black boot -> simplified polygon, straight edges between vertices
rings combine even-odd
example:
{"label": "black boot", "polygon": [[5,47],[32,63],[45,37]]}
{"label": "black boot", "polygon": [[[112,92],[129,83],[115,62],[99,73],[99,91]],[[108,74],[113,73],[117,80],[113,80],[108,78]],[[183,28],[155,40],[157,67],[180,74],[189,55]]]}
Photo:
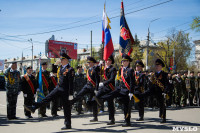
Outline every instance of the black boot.
{"label": "black boot", "polygon": [[166,119],[162,119],[160,123],[166,123]]}
{"label": "black boot", "polygon": [[115,120],[113,119],[111,120],[109,120],[111,121],[106,124],[108,125],[114,125],[115,124]]}
{"label": "black boot", "polygon": [[144,121],[143,117],[140,117],[140,118],[135,121]]}
{"label": "black boot", "polygon": [[124,127],[130,127],[131,125],[131,123],[130,122],[126,122],[126,123],[121,126]]}
{"label": "black boot", "polygon": [[65,126],[61,128],[61,130],[65,130],[73,128],[70,126],[72,125],[65,125]]}
{"label": "black boot", "polygon": [[96,118],[94,118],[91,120],[90,121],[90,122],[94,122],[98,121],[98,118],[94,117]]}
{"label": "black boot", "polygon": [[37,108],[37,107],[33,105],[34,106],[30,106],[24,105],[24,107],[26,110],[32,112],[30,113],[34,113]]}

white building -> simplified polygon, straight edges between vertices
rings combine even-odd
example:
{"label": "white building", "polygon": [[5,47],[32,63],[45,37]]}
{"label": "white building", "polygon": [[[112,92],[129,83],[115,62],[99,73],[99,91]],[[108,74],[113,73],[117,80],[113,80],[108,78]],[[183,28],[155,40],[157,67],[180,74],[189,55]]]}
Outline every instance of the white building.
{"label": "white building", "polygon": [[200,40],[196,40],[195,42],[194,40],[195,46],[195,62],[194,62],[197,67],[195,68],[200,69]]}

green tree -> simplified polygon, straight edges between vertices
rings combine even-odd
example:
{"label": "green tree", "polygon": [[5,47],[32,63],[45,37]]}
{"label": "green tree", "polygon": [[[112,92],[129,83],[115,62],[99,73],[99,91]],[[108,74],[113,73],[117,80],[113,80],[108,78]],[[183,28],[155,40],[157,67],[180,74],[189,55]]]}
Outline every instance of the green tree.
{"label": "green tree", "polygon": [[190,55],[192,45],[191,45],[189,37],[189,33],[186,33],[182,31],[177,31],[173,30],[167,37],[168,39],[165,41],[158,42],[157,44],[160,46],[161,50],[157,50],[156,55],[164,61],[168,69],[169,65],[169,58],[172,57],[173,57],[173,53],[175,50],[175,59],[176,71],[185,70],[186,70],[188,66],[187,61],[187,60]]}
{"label": "green tree", "polygon": [[198,16],[194,18],[192,24],[190,25],[192,30],[195,30],[196,32],[200,32],[200,17]]}

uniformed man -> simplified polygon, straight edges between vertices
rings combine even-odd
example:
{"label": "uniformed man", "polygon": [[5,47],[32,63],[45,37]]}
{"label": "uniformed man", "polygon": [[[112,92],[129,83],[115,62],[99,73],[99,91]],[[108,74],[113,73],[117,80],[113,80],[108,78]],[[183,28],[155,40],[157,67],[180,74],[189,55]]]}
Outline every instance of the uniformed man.
{"label": "uniformed man", "polygon": [[198,86],[198,90],[196,90],[196,100],[198,107],[200,104],[200,72],[198,72],[197,77]]}
{"label": "uniformed man", "polygon": [[189,76],[190,81],[190,85],[189,96],[189,101],[190,103],[189,102],[190,106],[193,106],[193,101],[196,90],[195,87],[195,80],[194,71],[191,71],[190,74],[190,78]]}
{"label": "uniformed man", "polygon": [[[128,55],[124,54],[122,56],[122,67],[119,72],[121,81],[114,91],[112,91],[109,93],[101,97],[102,99],[107,100],[111,100],[118,97],[120,102],[123,104],[124,108],[125,125],[124,123],[122,126],[125,127],[131,126],[130,117],[131,119],[131,111],[129,106],[129,102],[132,100],[134,89],[135,84],[135,80],[133,74],[134,76],[134,70],[130,68],[130,62],[132,62],[132,60]],[[130,115],[127,115],[128,114]]]}
{"label": "uniformed man", "polygon": [[[47,68],[47,64],[48,63],[44,62],[42,64],[42,84],[43,82],[42,87],[45,98],[47,96],[49,92],[50,78],[50,72],[46,70]],[[48,117],[46,114],[46,109],[47,105],[45,105],[41,106],[38,110],[38,113],[39,117]],[[39,79],[39,71],[36,78],[38,82]]]}
{"label": "uniformed man", "polygon": [[190,84],[188,75],[188,71],[184,71],[184,74],[182,76],[183,81],[182,92],[181,102],[181,106],[184,107],[186,106],[188,94],[187,96],[188,92],[188,91],[187,88],[189,88],[185,86],[189,86],[190,89],[190,85],[187,84]]}
{"label": "uniformed man", "polygon": [[[35,78],[32,74],[32,67],[30,66],[28,67],[27,68],[27,72],[22,78],[22,82],[21,86],[24,98],[24,105],[29,106],[31,106],[35,101],[36,92],[38,84],[37,83]],[[31,116],[31,112],[26,110],[27,109],[24,109],[24,113],[26,118],[28,119],[30,118],[34,118]]]}
{"label": "uniformed man", "polygon": [[174,89],[175,101],[176,107],[181,107],[181,100],[182,94],[183,90],[182,92],[183,84],[184,83],[181,77],[181,72],[176,73],[178,74],[173,78]]}
{"label": "uniformed man", "polygon": [[[75,85],[74,90],[74,96],[76,96],[80,91],[85,84],[86,84],[87,80],[85,76],[82,72],[83,70],[82,66],[78,65],[80,66],[77,66],[77,73],[75,74],[74,83],[74,87]],[[83,96],[80,100],[79,99],[77,103],[76,101],[76,110],[78,113],[78,115],[83,114],[82,103],[84,99]]]}
{"label": "uniformed man", "polygon": [[98,115],[94,113],[97,112],[97,103],[96,101],[92,101],[92,99],[95,95],[95,91],[98,91],[99,84],[100,78],[99,74],[100,70],[98,66],[95,66],[96,61],[93,57],[89,56],[88,55],[87,60],[89,67],[89,69],[87,71],[87,79],[88,79],[86,84],[76,96],[72,101],[72,105],[73,104],[82,98],[84,95],[89,94],[90,94],[90,103],[92,103],[93,109],[94,114],[93,112],[94,119],[90,120],[92,122],[98,121],[97,117],[96,116]]}
{"label": "uniformed man", "polygon": [[144,87],[148,87],[144,84],[146,83],[145,80],[145,74],[142,73],[142,69],[144,68],[144,65],[142,61],[138,60],[135,63],[136,68],[135,69],[134,76],[135,80],[135,84],[134,93],[137,98],[139,98],[139,102],[137,103],[135,103],[136,108],[138,108],[139,112],[139,119],[135,120],[138,121],[143,121],[144,119],[144,97],[141,96],[142,92],[143,94],[145,90],[148,90]]}
{"label": "uniformed man", "polygon": [[165,65],[161,59],[157,59],[155,62],[155,66],[156,72],[154,73],[152,73],[151,78],[151,83],[149,91],[145,92],[147,94],[150,92],[151,95],[155,95],[155,97],[156,97],[159,104],[160,109],[159,116],[161,119],[161,123],[165,123],[166,121],[166,94],[168,90],[168,84],[167,73],[166,73],[163,71],[162,70],[163,67],[165,67]]}
{"label": "uniformed man", "polygon": [[[112,55],[111,55],[106,62],[106,65],[103,71],[103,80],[99,85],[99,90],[100,91],[96,92],[96,97],[98,98],[102,98],[100,97],[111,92],[115,90],[115,80],[116,72],[116,68],[114,68],[112,64],[114,64],[114,59]],[[107,123],[107,125],[111,125],[115,124],[114,113],[114,104],[113,99],[108,99],[107,102],[108,102],[108,106],[109,118],[110,122]],[[94,118],[97,118],[97,112],[94,112],[95,115]],[[97,111],[96,109],[95,111]]]}
{"label": "uniformed man", "polygon": [[73,96],[73,86],[74,88],[73,82],[75,73],[73,68],[69,65],[69,59],[71,59],[67,54],[63,53],[60,58],[61,59],[61,63],[62,65],[60,69],[59,76],[59,80],[58,84],[54,90],[44,98],[41,102],[37,103],[36,103],[32,106],[25,106],[25,108],[33,113],[34,113],[36,109],[37,109],[41,106],[48,103],[54,98],[59,96],[60,97],[61,97],[63,103],[64,113],[65,122],[64,120],[65,127],[61,128],[62,130],[71,129],[71,108],[70,101],[68,100],[72,100]]}
{"label": "uniformed man", "polygon": [[171,73],[168,73],[168,78],[169,86],[168,84],[169,88],[169,91],[168,96],[169,94],[169,99],[167,101],[167,106],[170,107],[171,107],[171,106],[173,102],[173,98],[172,95],[173,97],[174,87]]}
{"label": "uniformed man", "polygon": [[[57,85],[57,65],[52,64],[52,72],[50,74],[50,81],[49,92],[53,91],[56,87]],[[58,99],[59,101],[58,97],[54,97],[56,98],[53,98],[50,104],[51,104],[51,115],[54,117],[60,116],[57,114],[58,106]]]}
{"label": "uniformed man", "polygon": [[16,108],[18,95],[20,91],[20,81],[21,83],[20,77],[20,73],[17,69],[17,62],[13,62],[11,66],[12,67],[10,67],[6,70],[4,75],[7,77],[6,91],[7,99],[7,118],[8,120],[17,119],[16,114]]}

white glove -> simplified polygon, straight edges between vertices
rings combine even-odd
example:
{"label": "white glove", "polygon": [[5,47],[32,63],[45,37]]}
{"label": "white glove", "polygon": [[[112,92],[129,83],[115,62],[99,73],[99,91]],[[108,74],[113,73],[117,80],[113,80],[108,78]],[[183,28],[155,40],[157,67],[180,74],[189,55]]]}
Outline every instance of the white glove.
{"label": "white glove", "polygon": [[99,65],[99,66],[103,65],[103,60],[100,60]]}
{"label": "white glove", "polygon": [[69,95],[69,100],[72,100],[73,99],[73,95]]}
{"label": "white glove", "polygon": [[36,96],[36,94],[34,94],[34,99]]}
{"label": "white glove", "polygon": [[27,94],[24,94],[24,97],[27,97]]}
{"label": "white glove", "polygon": [[18,95],[20,95],[21,91],[20,92],[19,90]]}
{"label": "white glove", "polygon": [[98,91],[96,90],[94,92],[96,96],[98,93]]}
{"label": "white glove", "polygon": [[133,96],[133,93],[129,93],[129,99],[131,100]]}
{"label": "white glove", "polygon": [[102,87],[104,85],[103,82],[100,82],[99,85],[99,87]]}
{"label": "white glove", "polygon": [[162,94],[164,97],[165,99],[166,97],[166,93],[162,93]]}

